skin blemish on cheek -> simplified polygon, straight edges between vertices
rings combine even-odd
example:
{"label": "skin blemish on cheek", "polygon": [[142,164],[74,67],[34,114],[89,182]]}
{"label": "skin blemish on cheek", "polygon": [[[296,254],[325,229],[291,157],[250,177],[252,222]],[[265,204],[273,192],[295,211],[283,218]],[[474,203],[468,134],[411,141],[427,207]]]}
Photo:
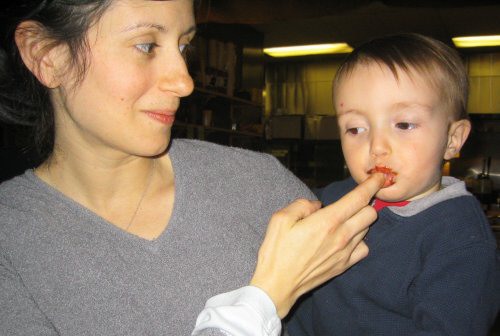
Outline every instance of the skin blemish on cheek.
{"label": "skin blemish on cheek", "polygon": [[340,107],[343,107],[344,105],[344,103],[342,102],[340,102]]}

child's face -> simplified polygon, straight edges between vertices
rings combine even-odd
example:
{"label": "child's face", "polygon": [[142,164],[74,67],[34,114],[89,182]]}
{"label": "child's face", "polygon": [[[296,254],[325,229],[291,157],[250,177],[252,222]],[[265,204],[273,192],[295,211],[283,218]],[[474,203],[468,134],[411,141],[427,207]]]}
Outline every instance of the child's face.
{"label": "child's face", "polygon": [[394,172],[393,184],[380,190],[376,197],[388,201],[414,200],[438,190],[440,186],[442,160],[446,155],[448,140],[449,114],[440,100],[436,89],[425,78],[413,71],[411,78],[406,72],[398,70],[398,81],[388,67],[373,63],[365,65],[358,65],[351,74],[344,78],[335,93],[335,105],[338,116],[343,152],[352,177],[359,183],[365,180],[369,175],[369,171],[377,167],[388,167]]}

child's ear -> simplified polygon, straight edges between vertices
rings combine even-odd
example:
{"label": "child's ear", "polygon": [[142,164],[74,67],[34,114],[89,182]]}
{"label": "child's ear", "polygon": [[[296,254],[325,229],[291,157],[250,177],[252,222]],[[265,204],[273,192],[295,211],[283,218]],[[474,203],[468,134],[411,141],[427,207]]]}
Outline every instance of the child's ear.
{"label": "child's ear", "polygon": [[465,119],[461,119],[452,123],[449,128],[447,146],[444,155],[444,160],[449,160],[456,156],[459,153],[469,134],[471,129],[471,125],[470,121]]}
{"label": "child's ear", "polygon": [[49,88],[55,88],[60,84],[58,80],[58,65],[61,65],[60,60],[62,56],[59,52],[60,48],[50,46],[51,40],[46,37],[43,27],[38,23],[34,21],[24,21],[16,28],[15,35],[15,41],[20,53],[21,58],[26,66],[43,85]]}

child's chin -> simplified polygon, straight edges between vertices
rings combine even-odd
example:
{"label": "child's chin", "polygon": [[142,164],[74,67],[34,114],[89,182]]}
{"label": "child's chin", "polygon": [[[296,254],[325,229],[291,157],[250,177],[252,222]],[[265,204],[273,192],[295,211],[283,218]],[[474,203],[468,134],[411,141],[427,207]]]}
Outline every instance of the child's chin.
{"label": "child's chin", "polygon": [[386,179],[383,186],[382,185],[382,189],[385,189],[391,187],[396,183],[393,179],[393,177],[386,177]]}
{"label": "child's chin", "polygon": [[394,187],[394,183],[393,185],[387,187],[383,187],[380,191],[376,193],[375,197],[383,201],[388,202],[397,202],[405,200],[397,193],[397,192]]}

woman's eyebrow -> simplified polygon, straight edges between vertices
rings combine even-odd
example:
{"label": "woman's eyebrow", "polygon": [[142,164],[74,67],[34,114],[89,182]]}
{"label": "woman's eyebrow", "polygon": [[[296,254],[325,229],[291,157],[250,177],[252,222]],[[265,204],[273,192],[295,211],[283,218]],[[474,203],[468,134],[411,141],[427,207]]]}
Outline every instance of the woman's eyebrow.
{"label": "woman's eyebrow", "polygon": [[[152,28],[157,30],[160,32],[165,32],[167,31],[167,27],[163,25],[154,23],[144,22],[140,22],[128,26],[124,28],[121,32],[128,32],[134,30],[141,29],[145,28],[148,29]],[[189,35],[196,32],[196,26],[194,25],[189,28],[183,33],[182,32],[181,36]]]}
{"label": "woman's eyebrow", "polygon": [[165,26],[159,24],[144,22],[138,22],[140,23],[135,23],[124,28],[121,32],[128,32],[134,30],[145,28],[152,28],[157,30],[161,32],[163,32],[167,30]]}

